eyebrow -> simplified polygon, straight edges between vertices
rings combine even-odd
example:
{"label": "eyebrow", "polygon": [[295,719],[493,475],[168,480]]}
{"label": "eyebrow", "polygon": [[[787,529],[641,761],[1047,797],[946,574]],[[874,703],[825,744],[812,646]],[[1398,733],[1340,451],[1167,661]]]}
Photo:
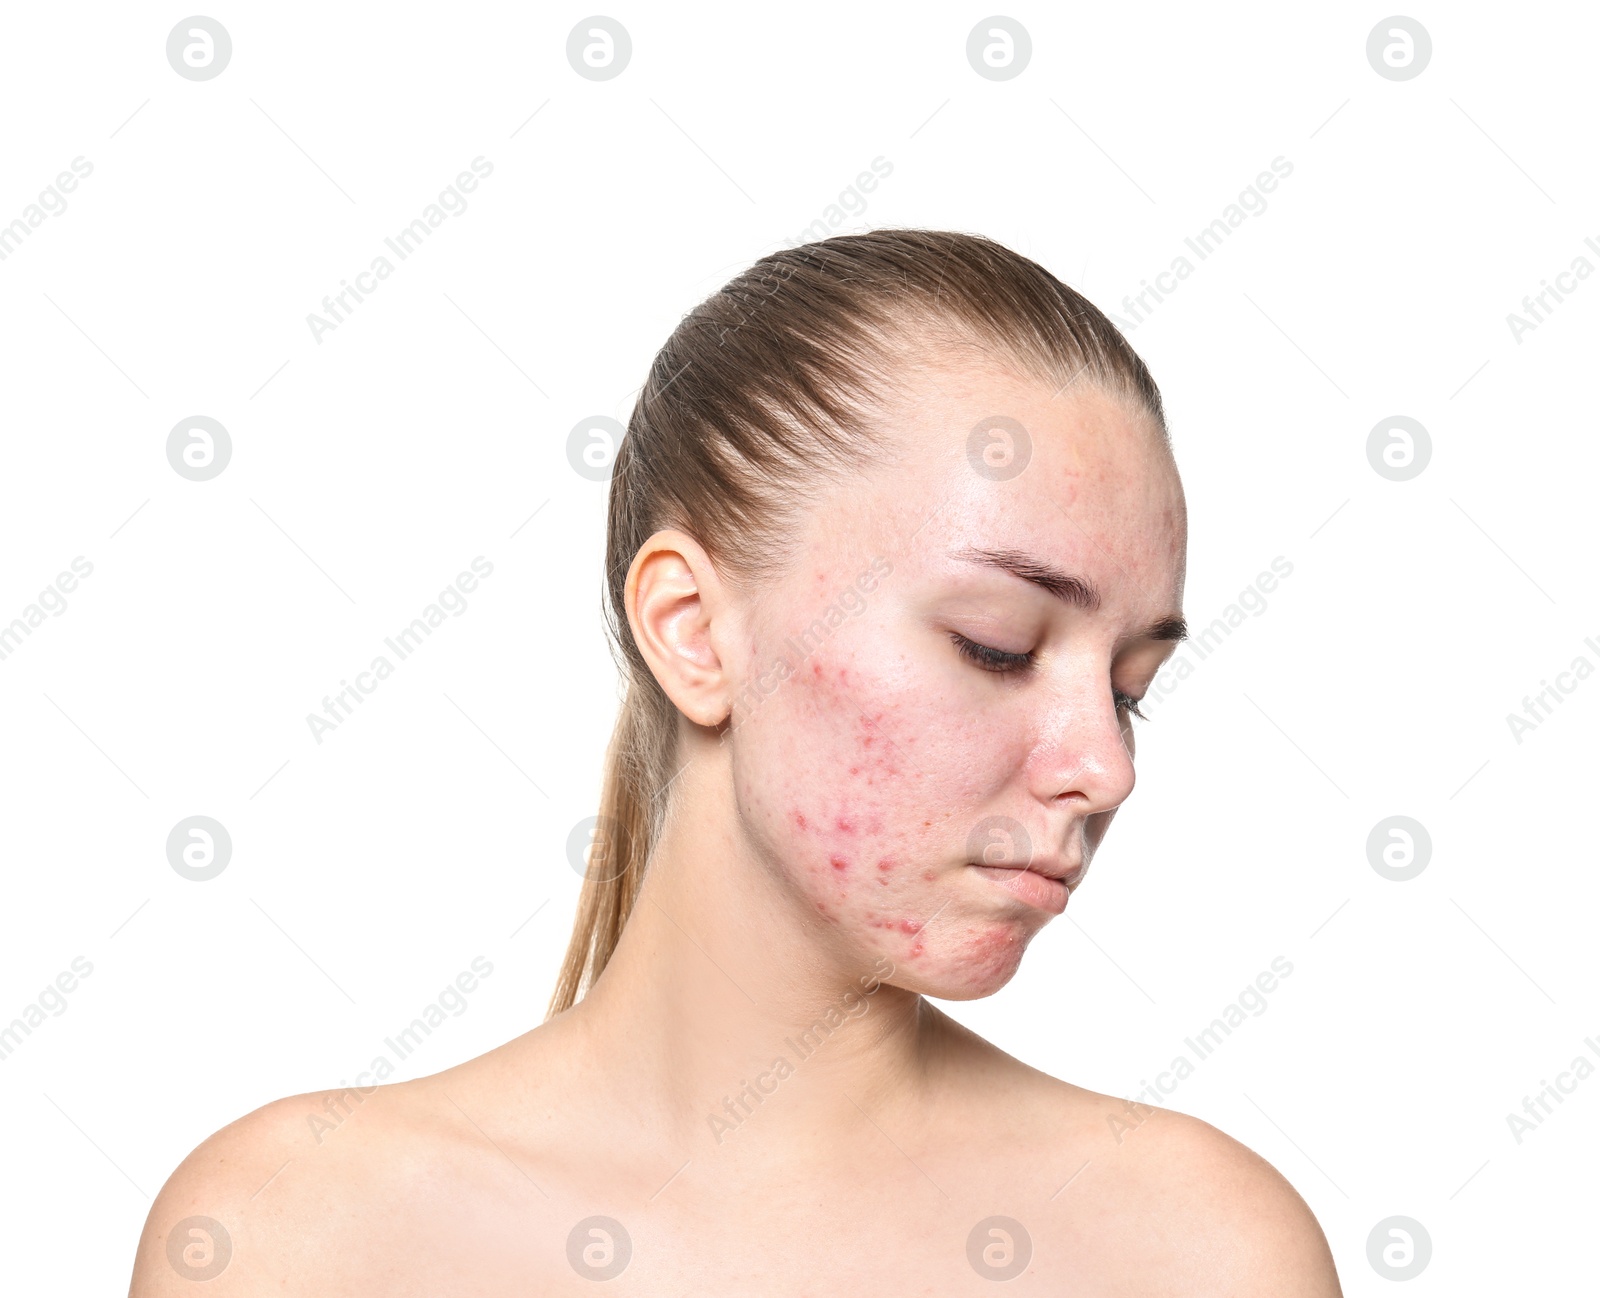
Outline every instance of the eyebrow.
{"label": "eyebrow", "polygon": [[[1102,597],[1089,579],[1064,572],[1053,566],[1014,550],[1000,549],[965,548],[951,553],[950,557],[960,561],[979,564],[1010,573],[1043,589],[1066,604],[1092,612],[1100,607]],[[1189,629],[1182,614],[1162,618],[1145,628],[1138,638],[1175,642],[1187,639]]]}

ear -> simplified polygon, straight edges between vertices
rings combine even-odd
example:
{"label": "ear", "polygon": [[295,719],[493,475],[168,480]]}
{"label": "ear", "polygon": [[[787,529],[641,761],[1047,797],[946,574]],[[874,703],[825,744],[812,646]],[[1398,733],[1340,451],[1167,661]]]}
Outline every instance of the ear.
{"label": "ear", "polygon": [[659,684],[685,717],[700,726],[715,727],[730,715],[735,686],[720,649],[737,645],[737,615],[707,553],[692,537],[676,529],[664,529],[652,535],[636,553],[625,585],[624,602],[635,641]]}

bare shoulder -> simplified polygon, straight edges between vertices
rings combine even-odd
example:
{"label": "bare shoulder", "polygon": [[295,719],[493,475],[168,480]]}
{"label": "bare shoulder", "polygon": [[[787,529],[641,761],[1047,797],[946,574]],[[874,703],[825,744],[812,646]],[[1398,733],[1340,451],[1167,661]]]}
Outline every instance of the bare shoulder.
{"label": "bare shoulder", "polygon": [[1085,1263],[1077,1285],[1080,1292],[1136,1292],[1146,1298],[1167,1294],[1187,1298],[1339,1298],[1340,1286],[1324,1233],[1305,1201],[1272,1165],[1239,1141],[1199,1118],[1076,1086],[1027,1065],[941,1014],[951,1072],[963,1079],[954,1112],[964,1130],[981,1133],[978,1144],[1001,1153],[996,1172],[1026,1200],[1037,1193],[1050,1203],[1054,1216],[1039,1225],[1056,1236],[1061,1252]]}
{"label": "bare shoulder", "polygon": [[138,1245],[129,1298],[193,1298],[195,1281],[207,1281],[207,1292],[220,1298],[245,1298],[248,1294],[345,1293],[327,1259],[359,1260],[364,1244],[384,1234],[371,1226],[405,1210],[409,1167],[415,1164],[420,1144],[407,1085],[393,1085],[295,1095],[269,1103],[228,1124],[197,1146],[172,1173],[153,1203]]}
{"label": "bare shoulder", "polygon": [[[473,1059],[419,1079],[300,1094],[276,1100],[230,1123],[198,1145],[171,1174],[152,1206],[138,1246],[129,1298],[193,1298],[199,1280],[213,1298],[249,1298],[261,1294],[348,1298],[371,1293],[458,1292],[460,1276],[485,1273],[484,1235],[505,1225],[497,1213],[526,1212],[545,1175],[540,1155],[574,1160],[545,1130],[512,1161],[507,1114],[542,1107],[541,1077],[571,1089],[558,1067],[553,1024],[547,1024]],[[393,1279],[403,1267],[409,1289]],[[504,1230],[490,1245],[512,1237]]]}
{"label": "bare shoulder", "polygon": [[1267,1160],[1211,1124],[1189,1115],[1073,1087],[1059,1098],[1070,1111],[1076,1146],[1085,1150],[1085,1189],[1100,1197],[1096,1209],[1115,1215],[1103,1224],[1127,1245],[1121,1256],[1138,1267],[1141,1294],[1180,1293],[1195,1298],[1224,1294],[1237,1298],[1338,1298],[1342,1291],[1323,1230],[1300,1194]]}

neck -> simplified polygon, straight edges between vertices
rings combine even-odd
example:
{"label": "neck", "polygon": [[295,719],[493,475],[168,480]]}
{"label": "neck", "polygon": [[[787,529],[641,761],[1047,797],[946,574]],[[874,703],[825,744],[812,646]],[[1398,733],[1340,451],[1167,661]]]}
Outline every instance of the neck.
{"label": "neck", "polygon": [[928,1094],[938,1045],[948,1037],[952,1022],[917,994],[886,984],[895,974],[893,961],[822,922],[786,884],[781,862],[766,862],[741,841],[732,812],[731,774],[704,754],[679,776],[679,802],[652,860],[615,952],[585,998],[570,1013],[588,1043],[592,1076],[625,1092],[627,1110],[669,1134],[686,1155],[736,1153],[832,1160],[859,1142],[866,1119]]}

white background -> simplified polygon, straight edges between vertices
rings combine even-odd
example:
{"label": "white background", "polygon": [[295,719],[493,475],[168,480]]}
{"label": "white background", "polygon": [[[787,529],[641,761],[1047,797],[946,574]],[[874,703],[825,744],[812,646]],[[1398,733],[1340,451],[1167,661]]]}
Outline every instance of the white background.
{"label": "white background", "polygon": [[[1588,1079],[1519,1144],[1506,1118],[1599,1038],[1592,821],[1597,677],[1518,743],[1505,718],[1600,638],[1594,571],[1596,276],[1517,341],[1506,317],[1597,240],[1595,12],[1567,4],[1413,9],[1434,45],[1420,77],[1385,80],[1365,57],[1381,7],[1267,5],[1015,6],[1034,48],[1021,76],[991,82],[967,64],[967,35],[990,11],[956,4],[609,8],[634,43],[623,75],[594,83],[568,66],[566,39],[588,10],[514,5],[212,7],[234,41],[230,66],[204,83],[178,77],[164,53],[180,8],[12,6],[0,55],[0,223],[18,218],[77,156],[94,170],[0,265],[0,624],[18,616],[80,554],[94,572],[0,664],[5,806],[0,1023],[83,956],[94,971],[0,1066],[7,1125],[2,1288],[19,1294],[122,1292],[151,1196],[196,1142],[267,1100],[347,1081],[478,955],[494,971],[398,1075],[430,1074],[521,1033],[541,1020],[579,892],[565,842],[594,807],[617,694],[600,620],[605,488],[569,468],[568,431],[596,414],[625,421],[651,358],[683,313],[757,257],[794,242],[878,156],[893,170],[837,230],[907,225],[979,231],[1029,255],[1113,312],[1279,156],[1293,175],[1130,336],[1162,386],[1191,511],[1189,621],[1204,626],[1280,555],[1294,573],[1154,711],[1140,738],[1140,782],[1082,891],[997,997],[945,1008],[1027,1063],[1091,1088],[1132,1095],[1280,954],[1294,973],[1164,1104],[1207,1118],[1280,1167],[1319,1215],[1349,1294],[1390,1291],[1366,1258],[1368,1231],[1396,1213],[1424,1224],[1435,1253],[1411,1293],[1552,1292],[1589,1277],[1600,1079]],[[493,577],[320,746],[305,720],[479,554]],[[319,343],[305,319],[479,155],[494,171],[426,244]],[[180,879],[164,855],[168,830],[197,813],[227,826],[234,857],[211,882]],[[220,477],[191,483],[167,465],[168,431],[197,413],[226,426],[234,453]],[[1368,831],[1397,813],[1426,825],[1434,853],[1419,877],[1396,883],[1368,864]],[[1367,463],[1368,432],[1397,413],[1429,429],[1433,458],[1417,478],[1390,482]]]}

